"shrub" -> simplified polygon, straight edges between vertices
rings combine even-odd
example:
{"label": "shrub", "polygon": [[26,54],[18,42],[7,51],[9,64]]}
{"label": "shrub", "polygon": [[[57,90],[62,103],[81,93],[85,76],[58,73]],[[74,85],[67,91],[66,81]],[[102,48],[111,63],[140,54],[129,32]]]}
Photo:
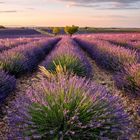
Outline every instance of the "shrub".
{"label": "shrub", "polygon": [[12,76],[8,75],[8,74],[1,70],[0,71],[0,102],[2,102],[11,91],[15,89],[16,83],[16,79]]}
{"label": "shrub", "polygon": [[72,73],[77,75],[80,76],[86,76],[87,74],[87,69],[85,65],[80,61],[80,59],[75,56],[67,54],[66,55],[64,54],[59,56],[58,56],[53,59],[54,60],[50,62],[47,68],[51,71],[56,71],[56,66],[60,65],[64,68],[65,66],[66,68],[68,72],[68,73]]}
{"label": "shrub", "polygon": [[71,36],[75,33],[77,32],[79,27],[77,26],[72,25],[70,28],[70,26],[66,26],[64,29],[65,33],[70,35]]}
{"label": "shrub", "polygon": [[[50,76],[48,79],[49,72],[43,69],[44,73],[41,77],[40,75],[41,80],[37,83],[32,86],[27,93],[28,101],[26,98],[26,104],[22,104],[23,96],[19,100],[15,102],[15,107],[18,107],[19,114],[14,117],[11,122],[14,123],[14,122],[18,123],[20,128],[23,127],[26,133],[30,138],[35,139],[46,139],[50,140],[54,139],[59,140],[73,140],[80,139],[84,140],[95,139],[121,139],[129,137],[129,133],[131,129],[129,125],[130,121],[127,115],[124,111],[124,109],[119,98],[108,93],[104,87],[97,85],[90,81],[86,81],[86,79],[79,78],[75,76],[67,76],[60,73],[56,76]],[[22,107],[17,106],[19,105]],[[24,123],[24,125],[21,124]]]}
{"label": "shrub", "polygon": [[0,24],[0,29],[5,29],[5,27],[1,25]]}
{"label": "shrub", "polygon": [[126,67],[124,71],[123,69],[123,71],[119,72],[118,73],[115,77],[115,80],[118,87],[125,90],[130,92],[134,94],[138,94],[139,96],[140,92],[140,64],[135,64],[129,67]]}
{"label": "shrub", "polygon": [[4,58],[0,60],[0,68],[9,73],[13,75],[17,75],[25,70],[26,69],[22,69],[26,67],[24,66],[25,64],[26,59],[24,55],[20,53],[14,52],[9,52],[8,54],[8,52],[2,57]]}
{"label": "shrub", "polygon": [[86,26],[85,29],[86,30],[88,30],[90,28]]}
{"label": "shrub", "polygon": [[57,35],[61,30],[59,27],[54,27],[52,33],[53,31],[53,34]]}

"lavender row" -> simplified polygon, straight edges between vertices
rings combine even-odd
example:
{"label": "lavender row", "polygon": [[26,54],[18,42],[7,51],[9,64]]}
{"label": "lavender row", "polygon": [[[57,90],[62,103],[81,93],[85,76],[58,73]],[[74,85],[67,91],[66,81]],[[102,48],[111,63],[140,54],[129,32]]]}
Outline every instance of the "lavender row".
{"label": "lavender row", "polygon": [[138,51],[140,51],[140,34],[100,34],[102,35],[97,35],[93,36],[93,35],[86,38],[90,38],[95,39],[95,38],[100,40],[104,40],[108,41],[113,44],[124,47],[130,49]]}
{"label": "lavender row", "polygon": [[139,51],[140,49],[140,34],[91,34],[89,35],[83,35],[83,36],[81,35],[82,38],[86,38],[92,40],[96,39],[109,41],[110,43],[120,46],[130,49]]}
{"label": "lavender row", "polygon": [[91,37],[95,36],[93,37],[100,39],[105,39],[106,41],[106,39],[115,41],[125,43],[125,42],[129,42],[130,41],[131,42],[140,41],[140,34],[138,33],[131,33],[133,34],[127,33],[129,34],[101,34],[93,35],[89,36]]}
{"label": "lavender row", "polygon": [[[84,49],[88,51],[93,58],[103,67],[108,69],[107,67],[108,65],[110,66],[111,65],[111,70],[113,70],[117,72],[114,76],[114,79],[117,86],[119,88],[133,94],[134,95],[139,95],[140,91],[140,68],[139,63],[137,63],[137,55],[131,55],[131,54],[133,51],[128,49],[128,50],[121,47],[118,47],[113,45],[112,44],[110,48],[110,43],[106,43],[106,41],[103,41],[94,39],[94,41],[92,41],[92,47],[90,43],[88,44],[90,45],[86,44],[86,46]],[[118,58],[120,62],[118,64],[118,62],[115,57],[118,55],[120,56]],[[131,52],[129,55],[126,55],[126,51]],[[136,58],[131,60],[136,60],[136,61],[130,61],[131,57]],[[80,39],[80,44],[81,42],[84,46],[83,42],[85,43],[82,39],[82,42]],[[114,54],[115,55],[111,56],[112,55],[112,51],[113,50]],[[93,43],[97,46],[93,47]],[[106,44],[106,46],[104,49],[104,44]],[[102,41],[103,45],[100,45]],[[97,52],[97,48],[95,47],[98,47],[98,51]],[[96,43],[99,41],[100,41],[100,43]],[[118,68],[119,66],[119,69],[115,69]],[[123,58],[123,59],[121,58],[122,56]],[[109,60],[107,59],[108,57],[109,59]],[[110,69],[110,67],[109,67],[109,71]],[[121,63],[121,68],[120,66]],[[125,51],[123,50],[127,50]],[[111,51],[111,55],[110,53]],[[86,48],[87,47],[89,48]]]}
{"label": "lavender row", "polygon": [[125,41],[127,42],[113,40],[111,39],[109,39],[105,40],[113,44],[118,46],[119,47],[125,47],[123,48],[134,50],[138,52],[139,54],[140,50],[140,41]]}
{"label": "lavender row", "polygon": [[119,71],[123,69],[128,65],[130,65],[134,64],[138,62],[138,59],[137,52],[127,49],[126,49],[122,47],[116,47],[116,46],[111,44],[106,41],[102,41],[97,39],[91,40],[87,39],[85,42],[84,40],[79,38],[75,38],[75,41],[85,50],[86,50],[97,63],[104,68],[111,71]]}
{"label": "lavender row", "polygon": [[1,70],[0,71],[0,103],[8,96],[10,92],[14,90],[16,86],[16,79],[12,76],[8,75],[8,74]]}
{"label": "lavender row", "polygon": [[39,38],[18,38],[14,39],[0,39],[0,52],[2,52],[2,51],[10,49],[18,46],[23,44],[27,44],[27,43],[39,40]]}
{"label": "lavender row", "polygon": [[136,54],[138,58],[138,62],[140,62],[140,41],[136,41],[130,42],[132,41],[122,42],[117,42],[119,41],[108,39],[110,40],[106,39],[108,40],[104,39],[95,39],[103,42],[107,42],[111,44],[113,48],[114,47],[117,47],[126,49],[130,51],[131,51],[133,52],[131,53],[136,52]]}
{"label": "lavender row", "polygon": [[109,33],[111,34],[105,33],[101,33],[97,34],[85,34],[81,35],[83,34],[79,35],[75,35],[75,37],[79,37],[80,35],[81,38],[94,39],[109,40],[111,40],[119,42],[130,42],[128,41],[133,42],[135,42],[140,41],[140,33],[131,33],[133,34],[128,33],[128,34],[126,33],[124,34],[125,33],[121,34],[116,33],[118,34],[112,33],[113,34]]}
{"label": "lavender row", "polygon": [[76,74],[80,76],[90,76],[92,71],[92,68],[89,62],[85,56],[84,52],[83,52],[75,41],[70,38],[66,37],[62,37],[64,38],[59,42],[54,50],[50,55],[46,57],[46,59],[43,63],[42,65],[46,68],[50,70],[55,70],[56,65],[60,65],[66,67],[67,70]]}
{"label": "lavender row", "polygon": [[134,132],[132,128],[130,119],[127,114],[120,98],[116,96],[113,96],[102,86],[97,85],[93,82],[84,78],[80,78],[76,76],[72,76],[64,75],[60,73],[56,76],[50,77],[50,79],[46,78],[46,70],[40,77],[40,80],[33,84],[31,88],[26,92],[26,96],[22,95],[18,98],[12,104],[12,111],[8,115],[9,124],[11,131],[8,138],[11,139],[48,139],[82,139],[80,140],[89,139],[129,139],[131,135]]}
{"label": "lavender row", "polygon": [[21,45],[17,47],[4,52],[0,54],[0,68],[6,71],[10,74],[17,76],[18,76],[23,73],[33,71],[34,69],[37,65],[41,59],[45,57],[46,53],[48,53],[54,46],[59,40],[60,39],[57,38],[53,39],[43,39],[39,41],[33,42],[30,43],[25,45]]}

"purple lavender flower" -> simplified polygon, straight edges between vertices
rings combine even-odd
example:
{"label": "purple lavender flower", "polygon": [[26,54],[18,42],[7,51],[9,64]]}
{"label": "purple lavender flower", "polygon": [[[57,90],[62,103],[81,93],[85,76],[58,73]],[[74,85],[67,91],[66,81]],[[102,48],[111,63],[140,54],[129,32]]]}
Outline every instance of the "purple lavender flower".
{"label": "purple lavender flower", "polygon": [[125,70],[119,72],[114,76],[114,80],[115,80],[117,86],[120,88],[130,92],[134,95],[140,94],[140,64],[134,64],[134,65],[126,67]]}
{"label": "purple lavender flower", "polygon": [[26,96],[21,96],[15,101],[13,101],[12,107],[16,112],[16,116],[14,112],[10,112],[9,117],[10,126],[17,129],[16,130],[12,137],[15,136],[17,138],[24,138],[23,129],[30,140],[31,138],[48,139],[85,139],[128,139],[132,132],[132,128],[130,126],[130,120],[127,114],[124,110],[124,108],[119,97],[111,95],[103,86],[96,85],[95,83],[84,78],[80,78],[76,76],[63,75],[59,73],[56,78],[55,76],[48,79],[44,75],[40,76],[40,81],[34,83],[32,87],[27,91]]}
{"label": "purple lavender flower", "polygon": [[7,50],[12,48],[17,47],[20,45],[24,44],[25,46],[25,44],[39,40],[39,38],[23,38],[9,39],[5,38],[7,39],[0,39],[0,52]]}
{"label": "purple lavender flower", "polygon": [[75,39],[84,50],[88,52],[95,61],[102,67],[108,70],[115,71],[119,71],[123,69],[128,65],[131,65],[137,63],[138,59],[137,53],[128,49],[126,49],[122,47],[116,47],[109,43],[105,41],[97,40],[98,39],[91,40],[87,39],[85,42],[84,40],[79,38],[75,38]]}
{"label": "purple lavender flower", "polygon": [[55,43],[57,43],[59,39],[50,39],[46,38],[39,41],[32,42],[29,44],[23,45],[19,45],[18,47],[5,51],[4,52],[0,54],[0,67],[4,70],[11,74],[15,75],[16,76],[25,72],[29,72],[33,70],[34,70],[35,66],[36,68],[38,64],[42,58],[44,58],[47,53],[54,47]]}
{"label": "purple lavender flower", "polygon": [[16,85],[16,79],[12,76],[8,75],[8,74],[1,70],[0,71],[0,103],[7,97],[9,93],[15,89]]}

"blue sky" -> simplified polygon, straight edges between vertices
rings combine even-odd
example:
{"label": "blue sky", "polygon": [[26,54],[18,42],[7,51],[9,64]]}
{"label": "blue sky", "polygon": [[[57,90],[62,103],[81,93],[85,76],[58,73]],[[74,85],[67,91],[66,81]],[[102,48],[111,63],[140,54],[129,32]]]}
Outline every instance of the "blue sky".
{"label": "blue sky", "polygon": [[75,24],[76,25],[83,26],[104,27],[140,27],[140,0],[0,0],[0,25],[11,26],[62,26]]}

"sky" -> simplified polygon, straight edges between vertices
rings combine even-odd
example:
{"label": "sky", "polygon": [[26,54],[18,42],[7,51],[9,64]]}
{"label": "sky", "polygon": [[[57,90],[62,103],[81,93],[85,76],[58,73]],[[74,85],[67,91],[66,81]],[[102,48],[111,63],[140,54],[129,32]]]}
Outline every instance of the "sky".
{"label": "sky", "polygon": [[140,27],[140,0],[0,0],[0,25],[9,26],[55,26],[76,25],[81,26],[86,27],[84,26],[101,27]]}

